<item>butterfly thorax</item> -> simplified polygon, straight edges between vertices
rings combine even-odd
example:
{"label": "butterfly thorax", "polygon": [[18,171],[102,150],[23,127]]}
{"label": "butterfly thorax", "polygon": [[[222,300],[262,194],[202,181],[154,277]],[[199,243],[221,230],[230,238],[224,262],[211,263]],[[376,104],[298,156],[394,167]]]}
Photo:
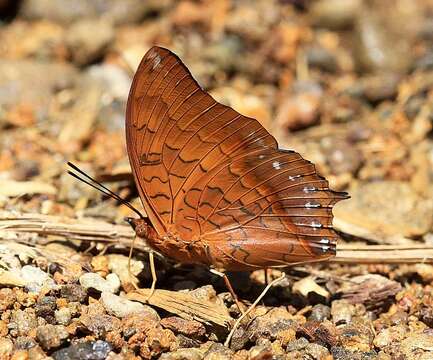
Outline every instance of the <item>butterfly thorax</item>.
{"label": "butterfly thorax", "polygon": [[153,226],[149,223],[147,219],[130,219],[129,222],[135,231],[137,236],[145,240],[147,245],[159,253],[165,256],[176,260],[181,263],[190,264],[205,264],[208,262],[205,250],[203,244],[199,241],[185,241],[174,231],[168,231],[163,237],[159,236]]}

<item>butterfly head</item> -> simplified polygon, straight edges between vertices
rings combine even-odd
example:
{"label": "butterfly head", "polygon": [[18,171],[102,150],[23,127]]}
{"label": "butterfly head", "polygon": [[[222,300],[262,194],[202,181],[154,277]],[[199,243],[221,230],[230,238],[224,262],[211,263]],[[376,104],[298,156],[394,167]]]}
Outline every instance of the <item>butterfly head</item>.
{"label": "butterfly head", "polygon": [[125,221],[129,223],[136,233],[138,237],[148,239],[151,231],[151,227],[149,225],[148,221],[144,218],[137,218],[127,217],[126,216]]}

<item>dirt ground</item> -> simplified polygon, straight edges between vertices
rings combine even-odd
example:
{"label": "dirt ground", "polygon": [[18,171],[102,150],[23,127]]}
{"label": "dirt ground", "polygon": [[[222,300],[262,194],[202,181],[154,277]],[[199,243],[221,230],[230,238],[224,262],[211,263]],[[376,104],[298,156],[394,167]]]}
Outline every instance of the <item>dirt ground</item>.
{"label": "dirt ground", "polygon": [[[255,0],[181,0],[75,0],[1,0],[0,5],[0,359],[115,359],[336,359],[427,360],[433,357],[433,0]],[[125,145],[125,107],[133,75],[144,53],[155,44],[171,49],[183,60],[197,80],[215,99],[260,122],[277,139],[281,148],[293,149],[312,162],[334,190],[349,192],[351,198],[334,206],[334,227],[343,236],[334,259],[328,263],[299,265],[285,270],[286,277],[272,288],[236,330],[230,342],[223,345],[239,312],[222,279],[204,267],[182,265],[157,256],[157,291],[148,303],[144,301],[151,282],[146,243],[136,239],[130,264],[127,257],[135,234],[123,218],[134,215],[131,210],[67,174],[69,160],[142,210],[131,172]],[[252,303],[265,287],[265,271],[228,274],[235,290],[245,307]],[[282,276],[281,270],[268,270],[269,281]]]}

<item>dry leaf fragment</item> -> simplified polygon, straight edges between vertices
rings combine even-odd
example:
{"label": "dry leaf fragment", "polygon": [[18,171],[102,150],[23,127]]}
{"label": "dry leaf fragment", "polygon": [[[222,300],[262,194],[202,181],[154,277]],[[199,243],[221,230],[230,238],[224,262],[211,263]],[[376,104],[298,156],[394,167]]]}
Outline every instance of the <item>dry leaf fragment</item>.
{"label": "dry leaf fragment", "polygon": [[230,316],[226,307],[222,305],[209,301],[198,299],[190,294],[181,292],[156,289],[148,301],[146,301],[149,293],[150,293],[150,289],[141,289],[127,294],[128,299],[150,304],[150,305],[158,307],[177,315],[187,320],[194,320],[208,324],[215,324],[226,328],[233,320]]}
{"label": "dry leaf fragment", "polygon": [[307,297],[310,292],[313,292],[322,296],[326,298],[327,300],[329,297],[329,292],[325,289],[317,284],[312,277],[307,277],[294,283],[293,288],[293,292],[298,293],[305,297]]}

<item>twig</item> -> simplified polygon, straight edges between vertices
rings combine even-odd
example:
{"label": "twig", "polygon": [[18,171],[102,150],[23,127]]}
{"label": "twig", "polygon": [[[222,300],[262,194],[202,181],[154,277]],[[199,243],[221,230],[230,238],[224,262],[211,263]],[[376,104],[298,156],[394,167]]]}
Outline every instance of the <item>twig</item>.
{"label": "twig", "polygon": [[[87,219],[73,219],[64,217],[35,214],[21,214],[3,211],[0,215],[0,241],[14,238],[18,240],[27,240],[25,235],[38,234],[34,241],[38,244],[44,244],[50,241],[62,239],[100,242],[122,247],[128,249],[135,235],[129,225],[118,225],[99,220]],[[422,245],[416,242],[412,245],[355,245],[341,244],[337,245],[337,256],[328,261],[335,263],[380,263],[385,264],[408,263],[426,263],[433,264],[433,245]],[[148,252],[149,248],[142,239],[137,238],[134,246],[136,250]],[[50,235],[50,239],[45,238]]]}
{"label": "twig", "polygon": [[[82,219],[75,219],[64,217],[31,213],[22,214],[12,212],[2,211],[0,214],[0,239],[9,238],[14,235],[30,233],[42,235],[35,240],[39,243],[44,243],[53,241],[42,238],[48,236],[53,236],[60,239],[92,241],[116,244],[129,245],[134,237],[134,232],[129,225],[121,225],[111,224],[105,221],[101,221],[88,218]],[[146,251],[145,244],[140,242],[139,247]]]}
{"label": "twig", "polygon": [[343,263],[357,263],[372,264],[379,263],[383,264],[420,263],[426,263],[433,264],[433,245],[421,245],[417,244],[409,245],[350,245],[344,244],[337,246],[337,256],[331,260],[332,262]]}

